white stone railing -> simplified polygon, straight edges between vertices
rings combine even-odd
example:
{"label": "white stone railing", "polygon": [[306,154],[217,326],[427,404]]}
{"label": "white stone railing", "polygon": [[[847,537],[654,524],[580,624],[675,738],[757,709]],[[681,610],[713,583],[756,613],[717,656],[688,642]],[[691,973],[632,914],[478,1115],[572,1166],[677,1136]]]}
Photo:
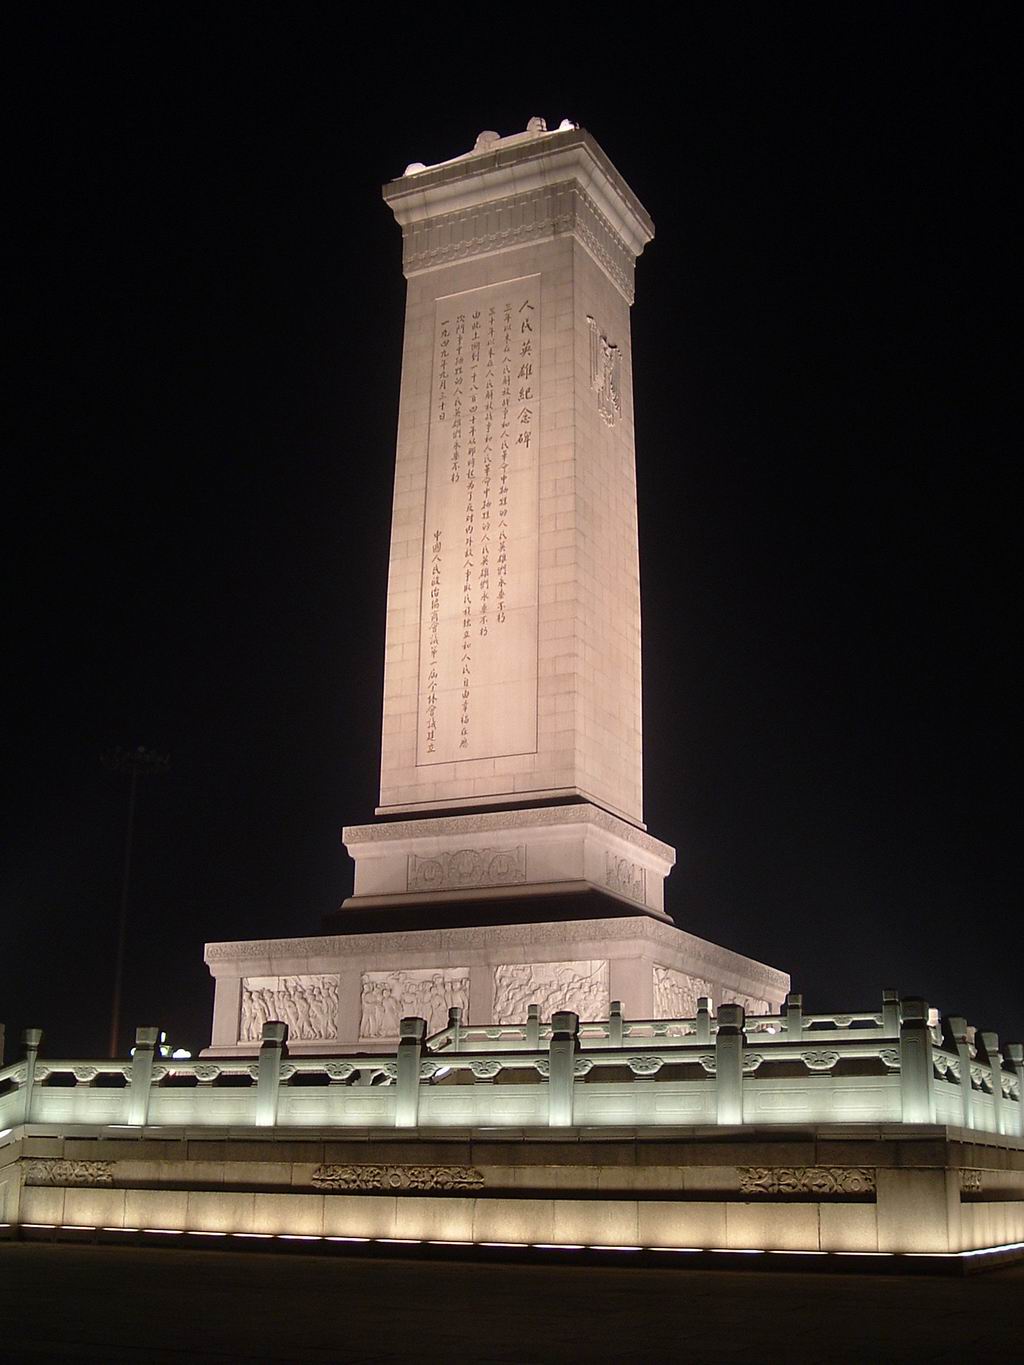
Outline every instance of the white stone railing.
{"label": "white stone railing", "polygon": [[837,1122],[940,1124],[1024,1138],[1024,1048],[1008,1045],[1005,1065],[996,1034],[973,1031],[956,1015],[935,1023],[923,1001],[886,992],[880,1012],[806,1015],[799,996],[791,993],[780,1015],[746,1018],[742,1006],[725,1003],[714,1017],[703,999],[693,1019],[628,1021],[614,1005],[608,1020],[583,1022],[566,1010],[543,1022],[533,1006],[525,1024],[466,1026],[452,1009],[447,1028],[427,1039],[423,1019],[404,1019],[396,1053],[289,1057],[287,1025],[266,1023],[258,1057],[178,1060],[158,1054],[158,1029],[139,1029],[133,1057],[111,1061],[40,1059],[40,1031],[27,1031],[25,1059],[0,1071],[0,1129],[47,1124],[123,1127],[482,1128],[722,1125]]}

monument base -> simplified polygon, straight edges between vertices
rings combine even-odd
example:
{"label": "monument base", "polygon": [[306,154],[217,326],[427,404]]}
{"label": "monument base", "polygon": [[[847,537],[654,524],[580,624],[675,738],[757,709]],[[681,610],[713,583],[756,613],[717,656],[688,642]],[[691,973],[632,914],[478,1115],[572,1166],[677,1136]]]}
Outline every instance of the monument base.
{"label": "monument base", "polygon": [[[557,1010],[574,1010],[583,1020],[607,1017],[612,1000],[633,1020],[692,1016],[700,996],[741,1003],[750,1013],[777,1013],[791,984],[785,973],[705,941],[608,897],[616,913],[593,919],[595,889],[561,887],[545,897],[538,886],[531,897],[494,901],[492,915],[550,904],[564,914],[575,898],[580,916],[518,922],[481,922],[479,902],[466,901],[473,923],[468,926],[328,934],[317,937],[208,944],[204,956],[216,983],[212,1042],[204,1056],[251,1055],[267,1020],[287,1022],[292,1054],[325,1054],[336,1050],[393,1051],[403,1016],[423,1017],[429,1034],[446,1028],[449,1008],[458,1007],[467,1023],[500,1025],[525,1019],[529,1005],[537,1005],[545,1021]],[[446,893],[445,916],[451,924],[452,893]],[[336,919],[342,924],[351,912],[342,909]]]}

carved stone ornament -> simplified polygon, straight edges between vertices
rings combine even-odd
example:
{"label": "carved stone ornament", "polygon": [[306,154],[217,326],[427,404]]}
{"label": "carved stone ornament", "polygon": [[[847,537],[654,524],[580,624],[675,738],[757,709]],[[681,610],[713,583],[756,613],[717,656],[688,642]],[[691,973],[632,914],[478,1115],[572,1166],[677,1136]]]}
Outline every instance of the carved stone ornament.
{"label": "carved stone ornament", "polygon": [[26,1185],[36,1186],[89,1187],[111,1186],[113,1182],[113,1163],[109,1161],[41,1158],[26,1161],[24,1167],[24,1180]]}
{"label": "carved stone ornament", "polygon": [[646,870],[640,865],[627,858],[618,856],[606,850],[606,868],[605,883],[608,888],[641,904],[646,904]]}
{"label": "carved stone ornament", "polygon": [[469,967],[439,967],[422,969],[403,969],[363,972],[361,979],[361,999],[360,1038],[368,1040],[397,1038],[400,1032],[400,1022],[403,1017],[418,1017],[426,1020],[428,1036],[447,1027],[449,1008],[460,1007],[465,1018],[469,1000]]}
{"label": "carved stone ornament", "polygon": [[774,1168],[738,1167],[741,1193],[779,1195],[818,1194],[870,1194],[876,1190],[876,1172],[874,1168]]}
{"label": "carved stone ornament", "polygon": [[390,1080],[395,1081],[398,1075],[398,1064],[393,1062],[383,1063],[381,1069],[381,1073]]}
{"label": "carved stone ornament", "polygon": [[706,1054],[701,1056],[697,1059],[699,1063],[708,1074],[715,1074],[717,1071],[717,1057],[713,1054]]}
{"label": "carved stone ornament", "polygon": [[538,1059],[534,1062],[534,1066],[539,1075],[546,1077],[550,1076],[550,1064],[548,1059]]}
{"label": "carved stone ornament", "polygon": [[742,1069],[744,1073],[751,1074],[757,1071],[763,1063],[765,1059],[763,1055],[755,1052],[744,1053],[742,1060]]}
{"label": "carved stone ornament", "polygon": [[654,1006],[655,1016],[660,1019],[690,1019],[696,1015],[698,998],[703,997],[714,998],[712,984],[708,979],[695,977],[674,969],[655,964],[653,968],[654,988]]}
{"label": "carved stone ornament", "polygon": [[656,1055],[639,1055],[627,1058],[626,1064],[632,1073],[639,1076],[648,1076],[657,1073],[664,1064],[663,1059]]}
{"label": "carved stone ornament", "polygon": [[421,857],[410,853],[408,860],[407,886],[410,891],[434,891],[521,884],[526,881],[526,848],[524,844],[504,847],[468,848],[444,852],[432,857]]}
{"label": "carved stone ornament", "polygon": [[217,1064],[201,1062],[193,1065],[193,1073],[201,1083],[210,1083],[216,1080],[221,1074],[221,1068]]}
{"label": "carved stone ornament", "polygon": [[989,1088],[989,1076],[986,1070],[977,1064],[972,1064],[970,1068],[971,1076],[973,1083],[980,1090],[985,1090]]}
{"label": "carved stone ornament", "polygon": [[355,1067],[349,1063],[333,1061],[328,1061],[325,1065],[325,1071],[331,1081],[344,1081],[349,1079],[355,1072]]}
{"label": "carved stone ornament", "polygon": [[573,1072],[574,1076],[586,1076],[592,1069],[594,1064],[591,1059],[583,1057],[577,1057],[574,1061]]}
{"label": "carved stone ornament", "polygon": [[802,1051],[799,1058],[810,1071],[831,1071],[836,1065],[840,1059],[840,1053],[830,1050]]}
{"label": "carved stone ornament", "polygon": [[477,1168],[461,1165],[427,1165],[321,1164],[314,1169],[311,1182],[316,1189],[327,1191],[426,1191],[478,1189],[484,1186],[484,1176]]}
{"label": "carved stone ornament", "polygon": [[48,1079],[51,1074],[50,1068],[37,1063],[34,1072],[34,1082],[39,1083]]}
{"label": "carved stone ornament", "polygon": [[579,186],[570,181],[514,195],[403,227],[403,263],[407,276],[483,251],[494,251],[572,231],[587,248],[630,304],[633,300],[633,257],[589,195]]}
{"label": "carved stone ornament", "polygon": [[619,347],[610,343],[607,337],[601,334],[595,319],[589,314],[586,318],[590,334],[590,386],[598,396],[598,411],[606,425],[613,426],[621,414],[621,351]]}
{"label": "carved stone ornament", "polygon": [[97,1068],[90,1066],[76,1066],[72,1069],[77,1082],[84,1084],[89,1084],[97,1077],[98,1073]]}
{"label": "carved stone ornament", "polygon": [[983,1193],[982,1173],[980,1170],[962,1169],[960,1175],[961,1191],[964,1193]]}
{"label": "carved stone ornament", "polygon": [[337,1038],[338,1000],[338,980],[337,975],[304,974],[242,978],[239,1041],[261,1041],[263,1024],[270,1021],[287,1022],[290,1041],[311,1040],[329,1041]]}
{"label": "carved stone ornament", "polygon": [[495,967],[494,988],[494,1019],[500,1024],[520,1023],[526,1020],[529,1004],[538,1004],[542,1019],[549,1019],[555,1011],[569,1010],[578,1014],[582,1020],[607,1018],[609,1005],[608,982],[608,963],[605,959],[561,962],[501,964]]}
{"label": "carved stone ornament", "polygon": [[492,1059],[476,1059],[470,1062],[470,1070],[476,1079],[492,1079],[500,1073],[502,1066],[498,1060]]}
{"label": "carved stone ornament", "polygon": [[878,1056],[887,1069],[894,1071],[900,1071],[900,1051],[896,1048],[886,1048],[879,1051]]}

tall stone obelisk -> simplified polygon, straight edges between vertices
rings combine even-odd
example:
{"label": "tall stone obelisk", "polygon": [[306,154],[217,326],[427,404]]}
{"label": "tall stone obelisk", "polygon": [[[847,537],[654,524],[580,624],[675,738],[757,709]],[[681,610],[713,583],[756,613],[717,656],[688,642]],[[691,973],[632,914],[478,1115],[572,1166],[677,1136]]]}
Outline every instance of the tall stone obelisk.
{"label": "tall stone obelisk", "polygon": [[346,829],[345,842],[357,862],[354,905],[516,886],[535,894],[570,884],[657,914],[675,851],[643,833],[640,609],[630,331],[634,262],[654,233],[648,214],[590,135],[569,124],[549,133],[534,119],[526,132],[508,137],[483,132],[472,152],[437,166],[413,165],[383,192],[403,230],[403,262],[408,284],[389,581],[379,816],[402,822]]}
{"label": "tall stone obelisk", "polygon": [[355,865],[355,893],[325,919],[322,936],[208,944],[205,956],[216,985],[211,1055],[246,1054],[259,1040],[263,1020],[286,1020],[296,1051],[392,1050],[405,1017],[423,1018],[432,1033],[453,1017],[497,1027],[568,1009],[589,1020],[606,1018],[616,1001],[630,1020],[690,1018],[704,996],[762,1012],[779,1005],[790,985],[786,974],[677,929],[664,913],[663,887],[676,855],[643,825],[640,612],[629,312],[635,260],[654,232],[649,217],[590,135],[568,124],[550,133],[534,119],[522,135],[481,134],[473,151],[439,166],[414,165],[383,191],[400,224],[408,288],[388,593],[380,802],[374,822],[342,831]]}

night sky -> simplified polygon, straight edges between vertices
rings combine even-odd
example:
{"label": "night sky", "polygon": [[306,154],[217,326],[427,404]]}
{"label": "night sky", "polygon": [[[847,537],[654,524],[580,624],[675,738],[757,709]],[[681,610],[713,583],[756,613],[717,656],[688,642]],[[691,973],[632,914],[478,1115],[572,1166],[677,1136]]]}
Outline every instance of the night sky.
{"label": "night sky", "polygon": [[790,971],[810,1010],[873,1007],[889,984],[1011,1039],[1024,1037],[1020,903],[1020,755],[1014,733],[1019,435],[1009,415],[1020,304],[1011,289],[1018,244],[1013,7],[886,4],[684,5],[674,33],[647,26],[647,10],[532,9],[505,13],[391,6],[372,30],[352,28],[356,7],[221,5],[26,7],[6,22],[5,124],[16,236],[2,263],[11,358],[4,420],[8,626],[0,1006],[12,1058],[24,1025],[42,1026],[50,1056],[103,1054],[108,1027],[128,779],[101,766],[103,750],[143,745],[171,755],[170,773],[144,783],[138,808],[124,1025],[157,1023],[192,1050],[208,1042],[213,987],[201,958],[206,940],[310,934],[352,888],[339,826],[371,819],[377,793],[386,574],[404,299],[399,232],[378,191],[410,161],[436,162],[468,151],[481,128],[518,132],[532,115],[578,121],[595,136],[654,217],[657,236],[638,263],[633,339],[644,627],[646,824],[680,851],[667,905],[681,927]]}

